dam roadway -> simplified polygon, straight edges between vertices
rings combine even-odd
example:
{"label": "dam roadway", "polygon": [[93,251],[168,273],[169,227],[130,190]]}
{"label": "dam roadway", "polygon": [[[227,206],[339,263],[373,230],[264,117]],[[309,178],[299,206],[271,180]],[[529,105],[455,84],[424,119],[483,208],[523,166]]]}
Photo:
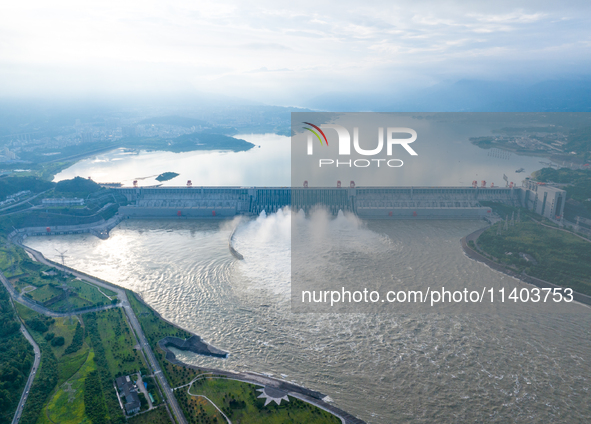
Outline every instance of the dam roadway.
{"label": "dam roadway", "polygon": [[364,219],[483,219],[492,213],[491,209],[481,204],[482,201],[500,202],[517,206],[523,205],[524,189],[519,187],[355,187],[353,181],[350,187],[219,187],[146,187],[116,188],[112,189],[125,196],[128,204],[119,208],[119,215],[123,218],[174,218],[229,218],[239,215],[257,215],[264,211],[269,214],[286,207],[307,213],[320,206],[333,215],[341,211],[353,213]]}

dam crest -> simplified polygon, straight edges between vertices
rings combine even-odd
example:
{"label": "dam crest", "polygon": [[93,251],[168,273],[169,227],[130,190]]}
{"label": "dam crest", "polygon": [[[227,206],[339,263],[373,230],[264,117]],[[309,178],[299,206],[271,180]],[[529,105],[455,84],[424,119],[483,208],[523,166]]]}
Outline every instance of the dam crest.
{"label": "dam crest", "polygon": [[[485,206],[480,202],[498,202],[510,205],[527,207],[533,196],[533,191],[525,187],[340,187],[227,187],[138,187],[113,189],[127,197],[128,205],[120,207],[119,214],[126,218],[170,217],[189,218],[231,218],[238,215],[257,215],[264,210],[269,214],[286,207],[297,211],[302,210],[307,213],[320,205],[336,216],[339,210],[353,213],[364,219],[485,219],[493,213],[490,207]],[[561,215],[561,204],[543,205],[549,216]]]}

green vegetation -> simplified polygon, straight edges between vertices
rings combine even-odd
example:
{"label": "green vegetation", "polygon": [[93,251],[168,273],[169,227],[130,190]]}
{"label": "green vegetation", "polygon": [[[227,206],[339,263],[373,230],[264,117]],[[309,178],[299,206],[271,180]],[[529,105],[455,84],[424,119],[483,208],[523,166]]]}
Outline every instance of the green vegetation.
{"label": "green vegetation", "polygon": [[165,407],[160,407],[152,410],[143,414],[132,417],[127,420],[127,424],[170,424],[171,422],[169,416]]}
{"label": "green vegetation", "polygon": [[177,396],[186,410],[190,423],[208,422],[202,418],[204,414],[198,408],[194,408],[190,401],[199,395],[204,395],[218,406],[231,421],[246,424],[320,423],[324,424],[333,423],[337,424],[341,422],[337,417],[315,406],[291,397],[288,402],[283,402],[279,405],[273,402],[264,407],[264,399],[257,398],[261,393],[256,390],[262,387],[229,379],[204,377],[193,384],[189,392],[191,396],[187,396],[185,391],[180,392]]}
{"label": "green vegetation", "polygon": [[[107,359],[107,352],[104,347],[99,324],[102,325],[105,321],[98,318],[101,314],[93,312],[85,315],[85,323],[95,355],[95,362],[102,390],[107,412],[107,416],[112,424],[121,424],[125,423],[125,418],[119,404],[113,385],[114,376],[110,371],[110,365],[113,366],[113,354],[110,352],[111,360],[111,365]],[[117,337],[109,337],[109,341],[117,340]],[[105,332],[110,336],[112,329]],[[102,313],[107,312],[111,311],[103,311]]]}
{"label": "green vegetation", "polygon": [[194,133],[182,135],[170,141],[169,150],[178,152],[200,150],[230,150],[235,152],[248,150],[255,146],[251,143],[244,140],[220,134],[204,133]]}
{"label": "green vegetation", "polygon": [[[0,178],[0,188],[3,181],[16,180],[31,181],[31,188],[38,191],[42,189],[49,190],[44,196],[40,196],[24,204],[9,208],[0,215],[0,233],[10,233],[14,228],[33,227],[41,227],[63,225],[91,224],[103,220],[108,220],[116,214],[119,206],[127,204],[125,196],[106,188],[102,188],[96,183],[90,180],[77,177],[71,180],[64,180],[56,184],[48,182],[33,176],[18,176],[20,177]],[[77,197],[85,199],[85,205],[45,205],[41,208],[31,207],[41,205],[42,199],[54,197]],[[7,184],[6,188],[7,192],[13,192],[22,185]]]}
{"label": "green vegetation", "polygon": [[161,182],[170,180],[174,178],[180,174],[173,172],[164,172],[156,177],[156,180]]}
{"label": "green vegetation", "polygon": [[152,396],[154,400],[153,404],[154,406],[158,405],[163,402],[162,401],[157,384],[154,380],[154,379],[155,378],[151,377],[142,376],[142,380],[147,384],[147,390]]}
{"label": "green vegetation", "polygon": [[34,356],[33,348],[20,331],[20,323],[9,299],[9,295],[4,286],[0,284],[0,424],[10,423],[14,414],[33,364]]}
{"label": "green vegetation", "polygon": [[63,290],[51,284],[46,284],[35,289],[27,292],[26,296],[38,302],[43,304],[53,299],[64,295]]}
{"label": "green vegetation", "polygon": [[52,183],[33,176],[10,176],[8,177],[0,178],[0,200],[4,200],[8,196],[22,191],[29,190],[33,193],[39,193],[50,189],[55,185]]}
{"label": "green vegetation", "polygon": [[61,377],[60,380],[64,382],[60,384],[58,390],[55,392],[42,412],[37,424],[49,424],[53,423],[68,424],[76,424],[87,421],[85,413],[85,399],[86,397],[85,382],[89,374],[95,371],[94,354],[92,350],[86,350],[85,355],[78,355],[69,360],[72,369],[77,370],[65,381]]}
{"label": "green vegetation", "polygon": [[84,334],[84,330],[80,324],[81,323],[78,323],[73,337],[71,342],[64,352],[65,355],[76,352],[82,348],[83,344]]}
{"label": "green vegetation", "polygon": [[72,288],[78,297],[87,301],[89,305],[100,306],[110,303],[112,299],[110,297],[115,297],[116,293],[110,290],[98,287],[85,282],[79,279],[73,279],[68,282],[68,286]]}
{"label": "green vegetation", "polygon": [[[546,116],[547,123],[554,122],[551,126],[529,126],[509,127],[493,130],[494,135],[470,138],[471,143],[484,149],[489,149],[495,147],[512,152],[545,156],[557,155],[568,160],[574,159],[579,162],[586,162],[591,161],[591,126],[579,126],[583,123],[580,117],[567,116],[561,117],[557,114],[551,117]],[[527,140],[524,145],[523,138]]]}
{"label": "green vegetation", "polygon": [[65,342],[65,341],[64,337],[60,336],[56,337],[52,337],[50,342],[52,347],[57,347],[64,346]]}
{"label": "green vegetation", "polygon": [[51,310],[58,312],[81,309],[85,309],[105,305],[111,303],[110,296],[117,296],[113,291],[106,289],[99,289],[95,286],[66,275],[66,283],[71,288],[67,302],[62,287],[63,274],[55,269],[30,259],[24,250],[17,246],[5,242],[0,245],[0,268],[16,290],[22,293],[28,298],[41,304]]}
{"label": "green vegetation", "polygon": [[107,411],[105,406],[101,383],[98,371],[95,370],[89,373],[88,373],[84,382],[84,407],[86,415],[89,417],[93,424],[103,424],[107,422],[106,415],[107,417]]}
{"label": "green vegetation", "polygon": [[[53,148],[40,149],[32,152],[23,152],[19,154],[21,158],[35,163],[38,170],[35,175],[39,175],[41,170],[48,165],[52,168],[53,175],[63,169],[64,164],[96,154],[119,148],[148,149],[163,151],[182,152],[201,150],[221,150],[244,151],[254,147],[252,143],[217,133],[201,132],[180,136],[171,140],[158,137],[128,137],[115,141],[104,140],[60,147],[59,149]],[[53,153],[49,156],[43,154]]]}
{"label": "green vegetation", "polygon": [[583,127],[570,131],[567,139],[567,143],[565,146],[565,150],[569,152],[575,152],[577,157],[586,161],[591,161],[591,127]]}
{"label": "green vegetation", "polygon": [[[140,354],[134,348],[136,341],[129,328],[123,315],[121,308],[116,308],[103,311],[96,315],[96,322],[102,344],[106,348],[103,357],[106,361],[109,372],[114,378],[119,376],[133,373],[147,368]],[[89,321],[86,317],[84,321]]]}
{"label": "green vegetation", "polygon": [[[553,228],[549,228],[529,220],[504,229],[504,222],[500,222],[485,231],[479,238],[477,242],[479,249],[495,258],[501,263],[511,267],[517,272],[524,272],[528,275],[539,278],[564,287],[569,287],[578,292],[591,295],[591,247],[590,243],[570,233]],[[523,258],[521,252],[532,256],[536,260],[535,264]]]}
{"label": "green vegetation", "polygon": [[[58,382],[58,363],[51,347],[46,343],[39,344],[41,352],[41,363],[34,380],[24,409],[21,418],[21,423],[26,424],[35,424],[38,418],[41,414],[42,409],[49,396]],[[40,342],[35,338],[38,344]]]}
{"label": "green vegetation", "polygon": [[167,379],[173,388],[190,382],[200,372],[189,368],[173,364],[165,359],[165,354],[158,345],[158,341],[167,336],[172,336],[184,339],[191,337],[191,333],[174,326],[161,319],[157,313],[142,302],[138,300],[133,292],[126,290],[129,301],[139,321],[153,351]]}
{"label": "green vegetation", "polygon": [[212,423],[221,424],[227,422],[224,418],[212,404],[202,397],[191,396],[187,394],[186,390],[176,390],[174,394],[189,424],[208,424]]}
{"label": "green vegetation", "polygon": [[[36,375],[22,415],[21,423],[32,424],[36,423],[56,386],[71,376],[74,371],[69,363],[70,357],[63,356],[64,346],[54,346],[44,338],[44,333],[53,333],[54,337],[50,338],[51,342],[57,337],[71,341],[75,327],[74,324],[69,324],[69,319],[59,318],[55,319],[46,317],[31,310],[20,304],[16,304],[17,312],[25,322],[29,331],[41,349],[41,363]],[[76,359],[74,363],[80,363]]]}
{"label": "green vegetation", "polygon": [[[71,324],[69,318],[48,318],[18,304],[19,313],[26,321],[33,336],[42,349],[42,365],[37,378],[43,378],[45,385],[36,387],[39,393],[31,405],[30,422],[35,422],[32,417],[38,417],[42,423],[46,416],[50,422],[76,423],[90,420],[94,423],[124,424],[125,420],[112,385],[116,374],[135,372],[145,367],[143,361],[133,349],[134,342],[120,308],[94,313],[83,314],[88,343],[83,342],[84,332],[83,326],[75,320]],[[52,370],[45,368],[44,358],[50,358]],[[45,335],[51,333],[55,335],[49,342],[45,340]],[[63,345],[59,346],[54,340],[61,340]]]}
{"label": "green vegetation", "polygon": [[102,188],[98,184],[91,180],[79,177],[75,177],[74,179],[67,180],[63,180],[57,183],[54,189],[55,194],[59,196],[70,197],[85,197],[90,194],[98,191]]}

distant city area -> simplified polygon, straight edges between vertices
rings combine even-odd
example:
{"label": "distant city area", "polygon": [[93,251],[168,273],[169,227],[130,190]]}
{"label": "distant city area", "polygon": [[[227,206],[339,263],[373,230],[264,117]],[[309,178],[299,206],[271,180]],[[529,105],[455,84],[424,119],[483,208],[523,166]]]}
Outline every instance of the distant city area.
{"label": "distant city area", "polygon": [[68,157],[95,150],[108,148],[120,141],[132,147],[142,147],[141,139],[150,140],[151,145],[146,147],[171,146],[186,141],[180,137],[195,134],[212,134],[233,135],[243,132],[270,132],[289,135],[290,113],[295,108],[245,106],[241,107],[216,108],[185,113],[192,117],[173,115],[152,117],[149,112],[136,111],[129,113],[119,111],[98,113],[83,117],[76,117],[76,112],[66,112],[67,116],[54,120],[36,120],[26,122],[0,121],[0,162],[5,165],[56,161]]}

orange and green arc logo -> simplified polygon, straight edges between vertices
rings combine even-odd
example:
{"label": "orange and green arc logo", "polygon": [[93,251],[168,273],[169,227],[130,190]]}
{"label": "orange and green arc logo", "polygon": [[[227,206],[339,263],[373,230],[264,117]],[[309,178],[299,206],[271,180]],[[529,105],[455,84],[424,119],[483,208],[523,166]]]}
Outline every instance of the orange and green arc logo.
{"label": "orange and green arc logo", "polygon": [[[328,142],[327,138],[322,130],[317,126],[311,123],[307,122],[303,122],[304,124],[309,125],[318,131],[322,136],[328,147]],[[320,136],[317,132],[310,128],[304,127],[304,129],[309,131],[311,132],[317,137],[321,144],[323,144],[322,138]]]}

